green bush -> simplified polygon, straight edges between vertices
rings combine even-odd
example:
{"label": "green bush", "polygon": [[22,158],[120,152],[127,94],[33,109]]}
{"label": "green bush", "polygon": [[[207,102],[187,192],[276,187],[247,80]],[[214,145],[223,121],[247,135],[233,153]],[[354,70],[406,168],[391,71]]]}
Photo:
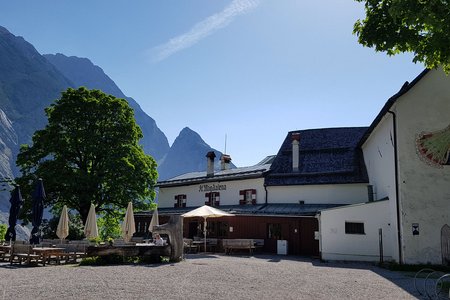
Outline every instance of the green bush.
{"label": "green bush", "polygon": [[134,263],[138,263],[139,259],[136,257],[125,257],[121,255],[120,255],[110,254],[112,255],[102,256],[86,257],[81,260],[80,265],[85,265],[83,266],[90,265],[99,266],[112,265],[116,265]]}
{"label": "green bush", "polygon": [[5,224],[0,224],[0,241],[1,241],[5,240],[5,236],[8,226]]}

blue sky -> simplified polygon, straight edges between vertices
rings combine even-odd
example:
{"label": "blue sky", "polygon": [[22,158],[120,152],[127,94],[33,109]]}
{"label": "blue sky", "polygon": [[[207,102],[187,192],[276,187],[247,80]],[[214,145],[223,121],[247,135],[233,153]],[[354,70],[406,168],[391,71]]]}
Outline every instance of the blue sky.
{"label": "blue sky", "polygon": [[224,152],[224,141],[227,134],[227,151],[237,166],[253,165],[268,155],[276,154],[288,131],[300,129],[353,126],[368,126],[390,96],[396,93],[405,81],[411,81],[424,69],[423,65],[412,63],[412,55],[407,54],[391,57],[360,45],[352,32],[354,21],[364,17],[363,5],[351,0],[306,1],[294,0],[184,0],[149,1],[71,0],[10,1],[1,0],[0,25],[31,42],[40,53],[62,53],[69,56],[86,57],[99,66],[112,78],[127,96],[133,97],[165,133],[171,144],[182,129],[187,126],[198,132],[209,145]]}

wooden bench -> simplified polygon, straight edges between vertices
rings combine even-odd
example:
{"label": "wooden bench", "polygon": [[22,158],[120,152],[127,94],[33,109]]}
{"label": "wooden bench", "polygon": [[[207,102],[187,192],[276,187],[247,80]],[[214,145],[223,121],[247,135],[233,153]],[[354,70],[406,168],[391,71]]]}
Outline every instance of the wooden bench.
{"label": "wooden bench", "polygon": [[222,245],[226,254],[231,254],[233,250],[248,249],[251,256],[255,247],[253,239],[223,239],[222,241]]}
{"label": "wooden bench", "polygon": [[199,246],[197,244],[193,244],[193,240],[192,239],[188,239],[184,238],[183,240],[184,246],[184,253],[198,253],[199,249]]}
{"label": "wooden bench", "polygon": [[77,262],[77,259],[81,259],[85,257],[86,255],[86,248],[87,248],[89,244],[83,243],[72,243],[68,244],[62,244],[56,245],[56,247],[63,248],[64,248],[64,252],[62,256],[66,263],[72,262],[75,263]]}
{"label": "wooden bench", "polygon": [[0,260],[3,261],[9,261],[11,253],[11,245],[10,245],[4,244],[6,245],[0,245]]}
{"label": "wooden bench", "polygon": [[261,250],[264,246],[264,239],[253,239],[254,244],[255,248],[256,249],[257,249]]}
{"label": "wooden bench", "polygon": [[11,249],[10,264],[16,263],[21,264],[25,261],[27,264],[36,263],[42,262],[41,256],[37,254],[34,254],[33,249],[32,251],[33,246],[31,245],[17,244],[13,244]]}

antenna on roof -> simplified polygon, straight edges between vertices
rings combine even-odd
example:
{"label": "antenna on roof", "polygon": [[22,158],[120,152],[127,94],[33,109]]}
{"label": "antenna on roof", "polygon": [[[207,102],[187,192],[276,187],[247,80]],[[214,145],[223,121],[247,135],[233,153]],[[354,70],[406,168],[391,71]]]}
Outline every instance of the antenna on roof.
{"label": "antenna on roof", "polygon": [[228,153],[226,152],[227,150],[227,134],[225,134],[225,145],[224,154]]}

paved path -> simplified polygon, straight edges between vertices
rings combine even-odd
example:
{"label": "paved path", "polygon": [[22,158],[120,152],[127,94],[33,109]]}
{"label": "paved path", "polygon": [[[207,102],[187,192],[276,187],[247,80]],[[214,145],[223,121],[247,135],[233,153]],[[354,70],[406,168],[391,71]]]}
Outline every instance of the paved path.
{"label": "paved path", "polygon": [[79,266],[71,265],[36,267],[11,267],[7,264],[0,263],[0,299],[259,299],[416,299],[412,278],[397,272],[388,271],[368,264],[358,263],[326,263],[316,260],[287,256],[258,255],[254,257],[215,255],[189,255],[185,261],[174,264],[167,263],[163,264],[107,266]]}

